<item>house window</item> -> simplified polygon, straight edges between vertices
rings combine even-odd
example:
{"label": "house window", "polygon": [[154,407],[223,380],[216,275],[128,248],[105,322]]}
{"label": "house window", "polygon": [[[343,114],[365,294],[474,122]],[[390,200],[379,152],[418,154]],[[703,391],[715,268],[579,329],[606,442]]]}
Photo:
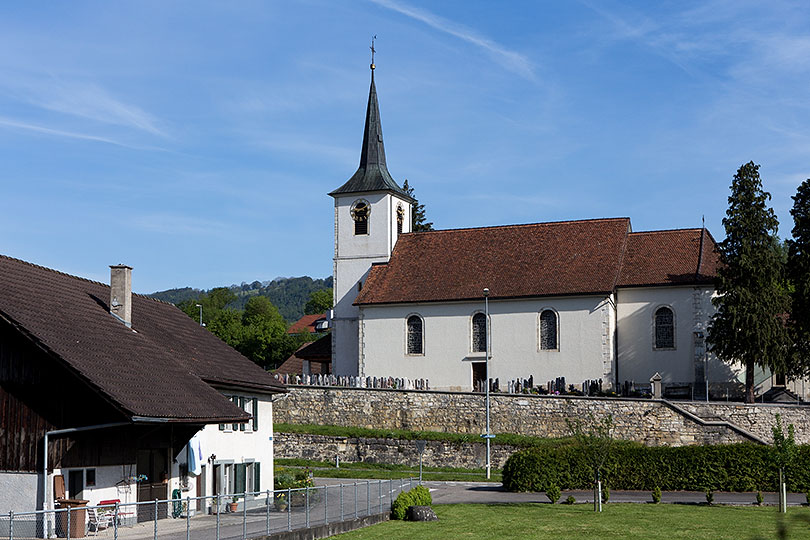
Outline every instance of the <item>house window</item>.
{"label": "house window", "polygon": [[[231,396],[231,400],[235,405],[240,406],[240,400],[239,396]],[[237,432],[240,428],[240,424],[238,423],[233,423],[232,426],[232,430]]]}
{"label": "house window", "polygon": [[396,211],[397,229],[397,235],[402,234],[403,230],[404,214],[404,210],[401,204],[399,204]]}
{"label": "house window", "polygon": [[540,317],[540,350],[554,350],[558,349],[558,340],[557,315],[552,309],[546,309],[541,312]]}
{"label": "house window", "polygon": [[[254,414],[255,408],[254,409],[255,398],[244,397],[240,397],[240,405],[244,411],[252,415]],[[249,432],[253,431],[253,420],[240,424],[240,430]]]}
{"label": "house window", "polygon": [[85,485],[88,487],[94,487],[96,484],[96,469],[92,468],[90,469],[86,469],[85,474]]}
{"label": "house window", "polygon": [[487,341],[486,337],[487,333],[487,324],[485,315],[482,313],[476,313],[472,318],[472,352],[486,352]]}
{"label": "house window", "polygon": [[423,320],[417,315],[411,315],[407,320],[407,354],[412,355],[419,355],[423,354]]}
{"label": "house window", "polygon": [[654,318],[655,346],[656,349],[672,349],[675,347],[674,338],[674,312],[668,307],[661,307],[656,310]]}
{"label": "house window", "polygon": [[354,221],[354,235],[368,235],[368,220],[370,212],[370,206],[368,202],[364,200],[359,200],[354,203],[351,209],[351,216]]}

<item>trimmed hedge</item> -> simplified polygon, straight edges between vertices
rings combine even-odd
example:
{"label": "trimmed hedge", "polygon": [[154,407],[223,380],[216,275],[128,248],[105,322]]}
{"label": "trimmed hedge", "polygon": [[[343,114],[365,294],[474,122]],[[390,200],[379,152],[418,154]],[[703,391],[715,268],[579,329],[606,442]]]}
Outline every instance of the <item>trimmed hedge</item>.
{"label": "trimmed hedge", "polygon": [[[617,442],[613,446],[603,468],[602,476],[603,484],[615,490],[651,490],[657,486],[666,491],[686,490],[695,491],[777,491],[778,471],[771,457],[771,447],[750,443],[672,447],[649,447],[633,443]],[[593,485],[592,469],[579,447],[569,444],[526,449],[515,453],[507,460],[503,470],[503,486],[509,491],[544,491],[553,484],[564,489],[590,489]],[[807,492],[810,488],[810,446],[799,446],[795,461],[786,469],[787,489],[793,492]]]}
{"label": "trimmed hedge", "polygon": [[392,504],[392,518],[400,520],[404,520],[406,516],[408,507],[413,506],[430,506],[433,502],[428,488],[420,485],[406,492],[401,492]]}

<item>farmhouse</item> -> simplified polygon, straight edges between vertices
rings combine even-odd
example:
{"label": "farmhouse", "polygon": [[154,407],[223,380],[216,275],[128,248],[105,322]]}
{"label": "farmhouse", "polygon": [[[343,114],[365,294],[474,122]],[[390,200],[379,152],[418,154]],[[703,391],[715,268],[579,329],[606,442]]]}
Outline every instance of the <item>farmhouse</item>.
{"label": "farmhouse", "polygon": [[[170,498],[176,489],[185,497],[269,489],[273,485],[272,398],[285,391],[263,370],[218,339],[172,305],[131,293],[131,268],[121,265],[111,266],[111,286],[95,282],[0,255],[0,512],[52,509],[57,497],[89,500],[90,504],[113,500],[123,503]],[[146,505],[137,518],[149,519],[152,505]],[[197,511],[207,511],[211,501],[197,504]],[[159,517],[166,517],[166,504],[162,505]]]}
{"label": "farmhouse", "polygon": [[387,168],[373,67],[359,168],[347,182],[329,194],[334,198],[335,243],[332,366],[337,375],[428,378],[433,389],[472,390],[484,379],[487,333],[491,344],[490,377],[499,379],[503,388],[508,380],[532,378],[536,385],[564,377],[570,385],[599,380],[605,389],[615,389],[626,381],[646,383],[657,371],[668,385],[700,390],[709,376],[713,382],[737,385],[737,373],[706,353],[705,334],[714,309],[710,300],[715,293],[713,283],[719,262],[712,235],[703,228],[634,232],[627,217],[421,232],[413,232],[412,198],[392,177]]}

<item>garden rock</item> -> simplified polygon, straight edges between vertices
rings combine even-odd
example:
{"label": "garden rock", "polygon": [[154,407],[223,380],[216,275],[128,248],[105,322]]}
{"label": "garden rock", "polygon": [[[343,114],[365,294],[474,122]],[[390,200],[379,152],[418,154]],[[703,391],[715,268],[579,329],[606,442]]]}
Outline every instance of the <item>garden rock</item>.
{"label": "garden rock", "polygon": [[408,521],[437,521],[438,518],[433,509],[429,506],[409,506],[407,512]]}

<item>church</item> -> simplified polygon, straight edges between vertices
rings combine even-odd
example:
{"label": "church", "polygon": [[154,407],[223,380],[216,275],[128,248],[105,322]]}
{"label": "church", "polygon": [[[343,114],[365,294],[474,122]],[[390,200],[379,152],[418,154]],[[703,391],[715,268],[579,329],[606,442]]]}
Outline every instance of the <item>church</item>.
{"label": "church", "polygon": [[712,235],[702,228],[634,232],[628,217],[596,219],[419,232],[413,232],[412,199],[388,172],[373,66],[359,168],[349,180],[329,194],[334,198],[334,308],[331,314],[332,368],[335,375],[429,379],[431,389],[471,391],[486,377],[487,340],[489,336],[489,376],[502,382],[531,377],[536,385],[564,377],[570,385],[599,380],[605,390],[616,389],[626,381],[647,384],[656,372],[670,386],[680,385],[697,394],[709,377],[713,384],[735,382],[737,374],[706,351],[705,334],[714,309],[711,302],[719,260]]}

